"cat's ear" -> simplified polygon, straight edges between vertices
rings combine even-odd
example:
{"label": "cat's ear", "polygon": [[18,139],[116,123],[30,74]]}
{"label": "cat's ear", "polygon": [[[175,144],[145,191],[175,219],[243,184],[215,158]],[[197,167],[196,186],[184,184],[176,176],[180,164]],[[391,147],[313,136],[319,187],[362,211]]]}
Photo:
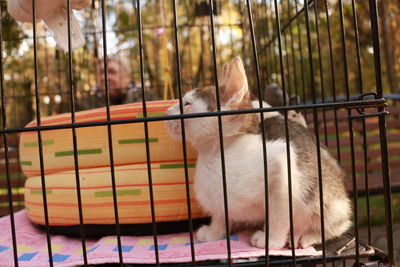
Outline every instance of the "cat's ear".
{"label": "cat's ear", "polygon": [[227,104],[237,104],[241,103],[244,97],[249,91],[247,79],[244,67],[242,61],[239,57],[235,57],[232,61],[224,65],[223,69],[221,70],[220,83],[220,95],[221,103],[226,105]]}
{"label": "cat's ear", "polygon": [[[264,100],[273,107],[278,106],[284,106],[283,91],[276,83],[271,83],[266,86],[264,94]],[[289,98],[287,94],[285,94],[286,102],[287,103],[289,103]]]}

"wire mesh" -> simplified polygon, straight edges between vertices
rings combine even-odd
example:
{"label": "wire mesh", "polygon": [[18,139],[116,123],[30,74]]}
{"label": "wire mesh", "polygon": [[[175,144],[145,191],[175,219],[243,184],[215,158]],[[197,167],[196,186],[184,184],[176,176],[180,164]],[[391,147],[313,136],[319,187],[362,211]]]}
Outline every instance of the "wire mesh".
{"label": "wire mesh", "polygon": [[[202,265],[295,265],[309,262],[325,266],[332,261],[332,265],[354,263],[357,267],[366,259],[359,250],[360,242],[359,194],[366,194],[367,224],[367,243],[371,245],[372,228],[370,202],[372,172],[370,158],[368,128],[369,118],[378,119],[379,137],[377,141],[381,184],[378,191],[384,195],[387,250],[386,264],[393,264],[393,225],[389,165],[386,111],[387,102],[384,98],[380,60],[379,29],[376,0],[360,3],[356,1],[279,1],[275,0],[253,1],[164,1],[161,10],[164,21],[151,14],[160,7],[158,1],[92,1],[91,9],[81,16],[85,21],[85,47],[72,52],[70,16],[67,12],[68,50],[66,54],[49,41],[48,32],[41,28],[38,36],[37,1],[32,0],[32,27],[7,38],[3,33],[7,20],[2,16],[0,32],[2,122],[4,173],[5,181],[0,184],[6,188],[6,214],[10,214],[15,267],[19,265],[14,217],[16,196],[13,192],[13,177],[11,167],[9,137],[27,132],[37,133],[38,151],[48,253],[50,266],[54,265],[49,220],[42,132],[71,128],[79,223],[84,265],[89,266],[87,251],[81,189],[77,130],[88,127],[106,126],[112,194],[119,262],[120,267],[124,265],[116,186],[113,134],[113,126],[123,124],[143,124],[145,145],[155,263],[161,265],[151,163],[149,123],[158,121],[179,120],[182,131],[182,150],[191,257],[191,266]],[[240,263],[232,258],[231,237],[226,235],[226,261],[214,262],[196,262],[195,230],[193,224],[190,188],[185,121],[194,118],[216,117],[218,122],[218,135],[223,191],[225,230],[230,234],[232,227],[228,211],[229,198],[225,160],[226,142],[224,138],[222,117],[250,113],[260,114],[265,194],[265,256],[254,262]],[[290,111],[301,111],[315,136],[318,179],[322,256],[313,258],[297,258],[295,248],[293,205],[291,143],[288,123]],[[269,209],[267,146],[265,134],[264,114],[279,111],[284,117],[287,168],[290,230],[289,236],[292,258],[274,258],[269,255]],[[337,160],[348,167],[353,205],[355,248],[354,255],[334,256],[327,251],[328,242],[325,237],[323,179],[321,149],[325,146],[336,155]],[[143,110],[143,118],[112,119],[109,77],[110,46],[116,46],[113,37],[122,43],[118,57],[129,58],[131,80],[139,80],[136,87]],[[259,108],[239,110],[222,110],[220,100],[219,65],[238,53],[244,59],[250,87],[258,98]],[[191,79],[216,86],[217,111],[184,115],[183,95],[192,86],[185,79]],[[101,58],[104,71],[105,90],[101,97],[106,109],[106,121],[76,122],[75,115],[89,100],[84,96],[93,96],[93,88],[100,87],[95,78]],[[179,100],[180,115],[150,116],[147,111],[148,100],[160,99],[167,79],[172,80],[173,89]],[[268,83],[277,82],[283,90],[282,107],[263,107],[263,91]],[[71,111],[71,123],[56,125],[41,125],[43,116]],[[364,12],[367,7],[370,26],[365,29],[359,25],[359,12]],[[171,65],[162,67],[162,58],[151,54],[161,50],[166,58],[173,58]],[[10,55],[16,55],[18,61],[26,64],[18,71],[11,61]],[[29,56],[13,49],[22,44],[31,52]],[[109,20],[118,25],[119,20],[128,22],[128,27],[113,28]],[[301,100],[294,103],[287,101],[286,94]],[[25,127],[26,123],[35,118],[38,125]],[[363,66],[373,64],[373,78],[369,78],[371,71]],[[359,176],[363,176],[363,193],[359,188]],[[208,8],[202,14],[197,7],[201,4]],[[26,106],[22,113],[29,113],[25,117],[15,110]],[[71,11],[71,0],[66,0],[67,11]],[[164,48],[160,36],[168,39]],[[367,47],[360,42],[360,38],[366,39]],[[154,25],[149,17],[161,23]],[[95,27],[96,14],[100,23]],[[2,4],[0,14],[6,13]],[[366,53],[369,48],[373,50],[372,54]],[[14,71],[20,76],[10,75]],[[343,130],[348,135],[343,138]]]}

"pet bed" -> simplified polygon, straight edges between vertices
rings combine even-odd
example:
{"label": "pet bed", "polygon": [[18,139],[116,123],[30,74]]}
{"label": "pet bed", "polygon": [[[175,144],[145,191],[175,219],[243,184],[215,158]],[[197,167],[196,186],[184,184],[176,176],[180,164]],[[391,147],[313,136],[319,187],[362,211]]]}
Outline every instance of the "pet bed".
{"label": "pet bed", "polygon": [[[146,152],[144,130],[144,123],[129,123],[129,124],[112,125],[112,133],[114,161],[115,165],[142,163],[146,163]],[[44,165],[44,170],[46,174],[74,169],[74,152],[72,138],[72,129],[67,129],[42,131],[42,141]],[[108,166],[110,162],[107,126],[76,128],[77,146],[79,161],[79,167],[83,169],[104,166]],[[149,130],[150,158],[152,162],[175,161],[183,159],[182,147],[179,142],[173,141],[170,137],[163,121],[148,122]],[[40,167],[38,143],[38,132],[23,132],[20,138],[20,161],[23,172],[28,177],[40,175]],[[142,103],[110,106],[111,120],[138,118],[143,117]],[[77,123],[107,121],[106,108],[99,108],[75,113]],[[163,116],[165,111],[178,101],[170,100],[168,101],[155,101],[147,103],[147,117]],[[41,126],[65,124],[71,123],[71,113],[55,115],[42,119]],[[193,149],[187,144],[187,151],[188,159],[195,160],[196,155]],[[36,121],[32,121],[25,127],[33,127],[37,125]]]}
{"label": "pet bed", "polygon": [[[150,223],[152,221],[149,191],[147,164],[129,164],[115,167],[116,192],[118,205],[119,221],[122,224]],[[157,222],[174,221],[179,221],[188,219],[184,164],[180,162],[151,163],[152,180],[155,212]],[[114,213],[113,196],[110,167],[80,169],[80,184],[82,200],[83,220],[85,224],[115,224]],[[79,219],[75,170],[45,175],[47,203],[49,219],[49,224],[53,226],[62,225],[79,225]],[[34,223],[45,224],[44,215],[41,176],[27,178],[25,186],[25,204],[28,215]],[[191,197],[192,217],[197,218],[202,217],[200,209],[194,198],[194,194],[192,190]],[[193,177],[195,162],[188,162],[188,172],[191,184]],[[190,185],[191,191],[194,186]]]}
{"label": "pet bed", "polygon": [[[144,123],[129,123],[125,124],[112,125],[113,150],[115,171],[116,191],[120,224],[143,224],[152,222],[144,129]],[[95,126],[76,129],[81,194],[82,198],[83,221],[85,224],[100,225],[115,224],[113,193],[111,175],[107,126]],[[156,222],[175,222],[188,219],[185,176],[182,148],[181,144],[171,139],[163,121],[148,122],[152,179]],[[67,129],[41,131],[49,224],[53,226],[71,226],[79,224],[79,220],[72,129]],[[20,143],[20,162],[23,171],[28,178],[25,185],[25,203],[28,216],[37,224],[44,225],[44,214],[37,132],[26,132],[21,134]],[[112,106],[110,110],[111,120],[137,118],[143,117],[142,102],[124,105]],[[106,108],[100,108],[75,113],[76,123],[107,121]],[[147,116],[163,116],[165,111],[178,100],[147,102]],[[71,113],[44,117],[41,122],[42,126],[66,124],[71,123]],[[197,154],[187,145],[188,158],[187,167],[191,184]],[[191,191],[192,213],[194,219],[203,217]],[[35,120],[25,127],[32,127],[37,125]]]}

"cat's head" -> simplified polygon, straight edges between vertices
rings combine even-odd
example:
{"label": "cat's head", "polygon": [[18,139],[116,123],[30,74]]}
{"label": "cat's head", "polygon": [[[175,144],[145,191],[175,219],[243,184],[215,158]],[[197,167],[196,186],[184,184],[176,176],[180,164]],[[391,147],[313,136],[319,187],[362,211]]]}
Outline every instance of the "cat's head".
{"label": "cat's head", "polygon": [[[232,61],[224,65],[219,75],[219,91],[221,110],[229,110],[252,109],[251,102],[247,79],[244,67],[240,57],[235,57]],[[199,149],[211,142],[218,144],[219,131],[218,130],[218,119],[216,116],[208,117],[185,119],[185,125],[186,139]],[[200,113],[217,111],[217,103],[216,90],[215,86],[206,86],[208,87],[198,88],[190,91],[182,98],[183,110],[184,114]],[[223,133],[224,137],[234,137],[244,133],[259,133],[259,120],[255,114],[241,114],[239,115],[230,115],[222,116]],[[170,135],[178,139],[181,135],[181,124],[180,120],[170,120],[166,122]],[[175,115],[180,114],[179,102],[166,111],[166,115]]]}

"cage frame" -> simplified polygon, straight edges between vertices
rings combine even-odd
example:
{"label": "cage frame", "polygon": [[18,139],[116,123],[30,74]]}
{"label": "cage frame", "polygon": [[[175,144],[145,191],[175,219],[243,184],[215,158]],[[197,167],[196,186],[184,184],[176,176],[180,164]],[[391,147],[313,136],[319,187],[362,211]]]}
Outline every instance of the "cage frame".
{"label": "cage frame", "polygon": [[[338,102],[334,93],[334,102],[317,102],[315,82],[311,80],[312,103],[304,103],[292,106],[287,103],[284,97],[284,107],[263,107],[262,98],[262,80],[258,56],[261,50],[257,46],[250,0],[245,0],[250,30],[252,49],[256,73],[258,94],[260,108],[242,110],[222,111],[220,106],[217,61],[214,18],[214,0],[209,0],[210,11],[209,15],[212,45],[213,68],[217,99],[217,111],[184,115],[182,100],[183,96],[179,47],[179,29],[177,9],[177,1],[173,0],[173,23],[178,85],[180,115],[147,117],[144,72],[141,7],[140,0],[136,0],[140,58],[143,118],[111,120],[108,78],[105,70],[107,121],[75,123],[75,98],[73,83],[72,54],[70,28],[70,16],[68,11],[68,69],[70,100],[70,107],[72,116],[71,123],[62,125],[42,126],[40,110],[41,102],[39,97],[36,20],[36,1],[32,0],[33,19],[34,71],[34,82],[37,126],[24,128],[8,128],[6,112],[2,112],[2,128],[0,132],[3,136],[9,209],[13,240],[14,264],[18,266],[16,235],[8,151],[8,134],[27,132],[38,132],[40,168],[45,218],[45,225],[50,267],[53,265],[47,206],[42,139],[41,132],[46,130],[71,129],[73,138],[75,171],[80,224],[80,228],[84,265],[88,266],[87,251],[85,243],[85,231],[79,182],[79,162],[78,158],[76,130],[84,127],[107,126],[113,197],[120,266],[124,265],[118,217],[117,197],[115,183],[112,137],[112,125],[131,123],[143,123],[145,127],[145,139],[152,221],[152,225],[156,265],[160,266],[152,185],[152,175],[150,165],[150,152],[148,128],[148,122],[177,119],[181,122],[187,204],[189,217],[190,243],[192,262],[179,266],[202,266],[202,262],[196,262],[190,199],[185,130],[185,119],[214,116],[218,118],[225,214],[226,231],[229,232],[228,201],[224,157],[224,143],[222,129],[222,116],[250,113],[259,113],[263,122],[265,112],[283,111],[285,120],[285,135],[287,151],[289,179],[289,194],[290,230],[291,242],[294,243],[293,224],[293,211],[292,204],[288,123],[288,110],[312,110],[317,147],[318,173],[320,196],[322,239],[322,256],[311,258],[296,258],[294,246],[292,246],[292,257],[284,259],[270,259],[268,249],[265,250],[266,256],[256,262],[235,263],[231,257],[230,236],[227,234],[227,263],[203,263],[209,266],[233,265],[248,266],[312,264],[321,263],[325,266],[329,262],[348,258],[341,256],[328,256],[326,252],[326,242],[324,234],[324,227],[321,160],[320,151],[320,130],[317,110],[335,109],[347,108],[349,129],[353,128],[353,120],[362,120],[365,140],[365,117],[378,117],[381,155],[381,162],[386,221],[386,230],[388,250],[386,254],[378,254],[380,262],[390,266],[394,264],[393,225],[386,125],[385,119],[387,102],[383,96],[379,36],[379,27],[377,11],[377,0],[368,0],[370,12],[371,33],[374,55],[376,90],[372,95],[363,92],[363,85],[359,84],[360,96],[358,100],[351,99],[348,81],[347,56],[342,0],[339,0],[343,57],[345,63],[346,99]],[[315,13],[318,0],[308,0],[302,9],[297,11],[297,0],[296,1],[296,14],[290,18],[288,23],[282,26],[279,15],[278,0],[273,0],[276,17],[277,34],[271,37],[266,46],[278,40],[279,50],[278,59],[281,71],[282,87],[284,95],[287,89],[282,51],[282,33],[286,30],[292,31],[292,24],[299,16],[304,15],[306,20],[308,59],[309,69],[313,80],[315,67],[312,57],[312,48],[309,9],[313,4]],[[358,248],[360,242],[358,230],[357,199],[354,146],[352,131],[350,132],[354,212],[355,216],[355,243]],[[352,0],[354,30],[356,38],[358,72],[362,78],[355,0]],[[263,123],[261,123],[263,144],[265,200],[268,204],[266,149],[266,142]],[[4,82],[3,56],[2,55],[0,67],[1,103],[2,110],[6,110],[6,96]],[[102,31],[103,43],[104,69],[107,70],[107,52],[106,31]],[[355,254],[347,257],[354,260],[357,266],[362,265],[360,251],[355,248]],[[105,0],[101,0],[103,30],[106,23]],[[0,23],[0,53],[3,55],[2,23]],[[363,113],[365,108],[377,108],[377,113]],[[332,46],[328,21],[328,33],[332,64]],[[70,0],[66,0],[67,10],[71,11]],[[268,205],[266,204],[266,223],[268,222]],[[353,115],[352,110],[358,111],[359,115]],[[333,91],[336,87],[332,78]],[[266,236],[268,236],[268,227],[266,227]],[[268,238],[266,238],[266,247],[268,247]],[[321,60],[318,67],[322,69]],[[304,91],[304,77],[302,82]],[[318,39],[318,52],[320,52]],[[337,119],[335,115],[337,132]],[[319,37],[317,24],[317,36]],[[366,149],[364,142],[364,154]],[[325,125],[326,120],[323,112]],[[340,146],[337,140],[339,150]]]}

